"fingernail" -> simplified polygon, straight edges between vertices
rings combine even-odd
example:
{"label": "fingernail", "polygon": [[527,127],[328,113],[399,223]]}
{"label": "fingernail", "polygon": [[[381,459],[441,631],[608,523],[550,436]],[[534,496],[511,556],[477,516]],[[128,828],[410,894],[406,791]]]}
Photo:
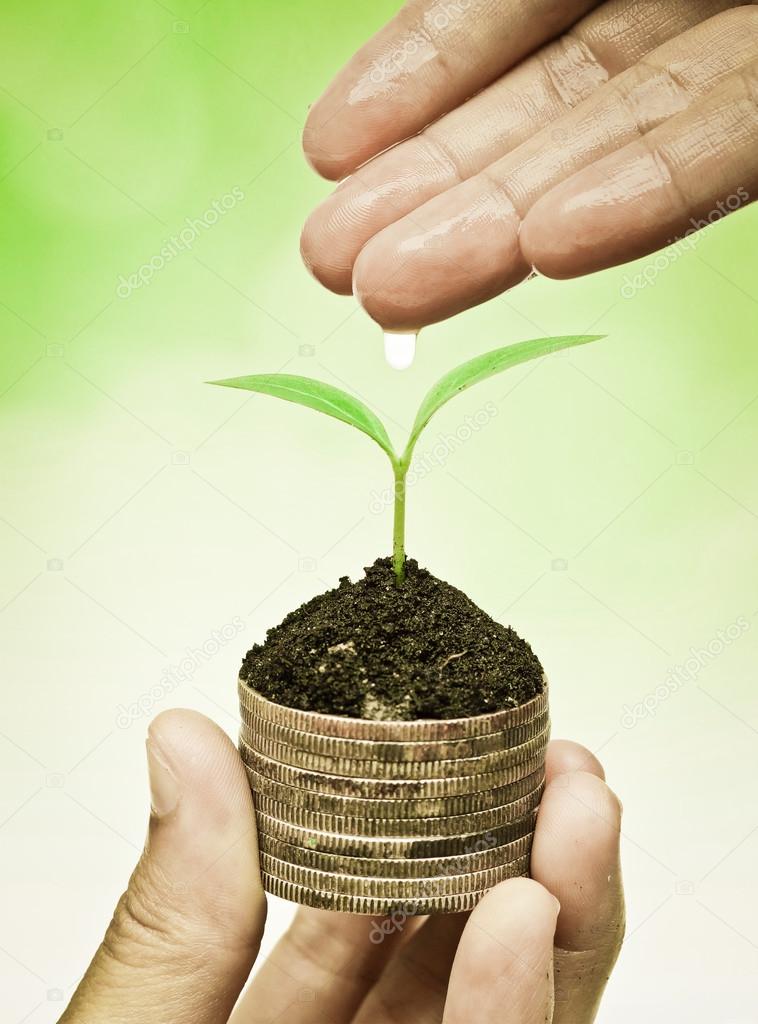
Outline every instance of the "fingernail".
{"label": "fingernail", "polygon": [[178,783],[160,748],[159,743],[154,736],[148,735],[146,742],[152,813],[157,817],[163,817],[174,811],[179,802],[180,792]]}

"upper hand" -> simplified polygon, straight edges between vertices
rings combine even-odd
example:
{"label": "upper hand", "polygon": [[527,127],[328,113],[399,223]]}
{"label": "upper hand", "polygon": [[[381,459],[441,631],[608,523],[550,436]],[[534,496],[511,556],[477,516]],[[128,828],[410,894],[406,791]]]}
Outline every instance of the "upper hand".
{"label": "upper hand", "polygon": [[318,279],[337,293],[355,293],[371,316],[387,329],[414,330],[496,296],[525,278],[533,268],[553,278],[572,277],[639,258],[753,200],[758,189],[758,4],[739,5],[728,0],[501,0],[409,0],[396,17],[348,62],[310,112],[304,135],[305,152],[313,166],[328,179],[348,178],[309,218],[301,238],[304,260]]}

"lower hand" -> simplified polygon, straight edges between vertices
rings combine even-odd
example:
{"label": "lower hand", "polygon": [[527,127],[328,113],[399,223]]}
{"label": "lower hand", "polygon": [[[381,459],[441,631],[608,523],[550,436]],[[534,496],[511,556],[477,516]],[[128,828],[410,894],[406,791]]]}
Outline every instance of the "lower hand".
{"label": "lower hand", "polygon": [[251,1024],[432,1024],[545,1024],[586,1024],[592,1020],[622,941],[624,916],[619,854],[620,804],[603,780],[603,769],[591,753],[574,743],[554,740],[548,751],[546,790],[541,804],[532,856],[532,879],[510,879],[491,890],[472,913],[392,920],[299,909],[291,926],[237,1002],[258,954],[267,910],[258,865],[253,806],[245,771],[232,743],[216,725],[195,712],[178,710],[162,713],[150,726],[148,745],[152,806],[147,844],[103,941],[59,1024]]}

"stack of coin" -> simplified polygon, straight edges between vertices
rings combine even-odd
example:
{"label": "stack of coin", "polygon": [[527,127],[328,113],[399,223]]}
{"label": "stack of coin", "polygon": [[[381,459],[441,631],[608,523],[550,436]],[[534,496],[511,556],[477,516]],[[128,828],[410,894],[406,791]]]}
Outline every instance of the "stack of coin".
{"label": "stack of coin", "polygon": [[239,679],[241,718],[240,749],[252,788],[258,827],[263,883],[267,892],[312,907],[352,913],[422,915],[437,912],[457,912],[473,908],[486,890],[506,878],[527,874],[536,814],[544,783],[544,763],[550,728],[547,690],[523,705],[472,718],[449,720],[375,721],[297,710],[269,701]]}

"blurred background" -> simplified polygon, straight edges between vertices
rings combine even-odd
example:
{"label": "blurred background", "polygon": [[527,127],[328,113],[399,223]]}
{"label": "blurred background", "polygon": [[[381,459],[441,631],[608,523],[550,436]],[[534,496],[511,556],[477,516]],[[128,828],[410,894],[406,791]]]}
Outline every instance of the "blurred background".
{"label": "blurred background", "polygon": [[[755,869],[758,854],[756,657],[758,650],[758,445],[758,286],[755,259],[756,206],[656,258],[576,282],[531,281],[498,300],[423,333],[413,370],[398,375],[384,366],[380,333],[351,299],[332,297],[309,278],[297,254],[300,223],[330,188],[306,167],[298,143],[306,111],[339,64],[396,10],[387,0],[363,7],[340,0],[270,4],[236,0],[135,0],[130,3],[6,4],[0,95],[0,318],[1,610],[3,711],[0,738],[0,980],[11,1024],[54,1022],[90,958],[141,848],[148,811],[143,742],[150,717],[174,704],[197,708],[236,735],[236,671],[244,651],[289,610],[390,551],[387,460],[366,438],[307,410],[205,385],[208,379],[285,369],[342,385],[368,401],[400,440],[423,393],[440,374],[473,354],[526,337],[589,331],[609,336],[599,344],[509,372],[447,405],[418,445],[419,479],[409,494],[409,553],[531,641],[551,677],[555,735],[575,738],[597,752],[625,806],[624,859],[629,908],[628,938],[599,1019],[620,1024],[646,1019],[735,1024],[756,1022],[753,980],[758,970]],[[272,900],[270,944],[292,907]]]}

